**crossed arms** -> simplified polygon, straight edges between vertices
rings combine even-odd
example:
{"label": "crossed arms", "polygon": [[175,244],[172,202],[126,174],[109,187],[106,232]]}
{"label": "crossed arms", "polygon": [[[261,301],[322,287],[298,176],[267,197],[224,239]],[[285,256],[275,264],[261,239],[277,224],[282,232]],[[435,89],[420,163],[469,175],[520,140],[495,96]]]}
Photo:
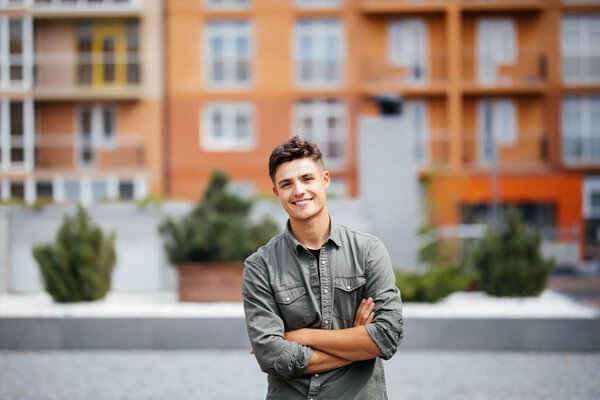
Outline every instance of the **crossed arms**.
{"label": "crossed arms", "polygon": [[364,326],[370,323],[374,316],[373,310],[375,304],[372,298],[361,301],[355,317],[353,328],[338,330],[326,330],[305,328],[286,332],[284,336],[285,340],[313,348],[313,353],[303,374],[311,374],[330,370],[347,365],[355,361],[371,359],[383,355],[377,344],[373,341]]}

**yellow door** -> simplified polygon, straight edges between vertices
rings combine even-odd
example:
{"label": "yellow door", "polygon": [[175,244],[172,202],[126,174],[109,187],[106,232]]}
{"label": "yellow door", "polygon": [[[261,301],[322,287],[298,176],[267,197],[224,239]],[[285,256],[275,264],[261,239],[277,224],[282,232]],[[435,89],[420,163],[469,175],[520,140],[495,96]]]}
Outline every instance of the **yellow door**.
{"label": "yellow door", "polygon": [[127,73],[127,49],[126,36],[124,24],[95,24],[92,29],[92,84],[95,86],[103,86],[111,85],[119,86],[127,84],[126,71]]}

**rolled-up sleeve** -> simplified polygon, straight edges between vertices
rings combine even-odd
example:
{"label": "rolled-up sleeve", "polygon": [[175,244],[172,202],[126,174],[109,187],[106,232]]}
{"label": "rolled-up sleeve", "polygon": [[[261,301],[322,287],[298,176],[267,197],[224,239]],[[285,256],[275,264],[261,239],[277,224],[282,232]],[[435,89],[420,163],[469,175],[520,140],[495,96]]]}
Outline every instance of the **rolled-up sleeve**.
{"label": "rolled-up sleeve", "polygon": [[252,262],[246,260],[245,264],[242,289],[243,303],[248,334],[253,351],[262,371],[269,374],[276,374],[284,378],[291,378],[301,376],[307,367],[314,351],[309,347],[286,341],[284,337],[284,322],[278,314],[278,308],[268,279],[267,270]]}
{"label": "rolled-up sleeve", "polygon": [[382,358],[387,360],[394,355],[403,337],[403,329],[402,306],[400,292],[395,283],[395,276],[389,254],[381,241],[375,239],[370,249],[366,255],[367,294],[375,300],[375,314],[372,323],[365,326],[369,335],[379,348],[383,354]]}

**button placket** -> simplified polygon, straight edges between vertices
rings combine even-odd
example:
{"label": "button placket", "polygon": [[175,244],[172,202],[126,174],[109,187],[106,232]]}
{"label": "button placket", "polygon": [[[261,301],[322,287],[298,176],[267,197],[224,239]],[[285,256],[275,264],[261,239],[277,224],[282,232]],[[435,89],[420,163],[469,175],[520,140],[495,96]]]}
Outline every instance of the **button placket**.
{"label": "button placket", "polygon": [[332,327],[331,321],[332,311],[332,295],[330,287],[331,283],[331,271],[330,266],[328,263],[328,256],[327,247],[323,246],[321,249],[319,264],[321,281],[322,313],[323,322],[321,327],[324,329],[331,329]]}

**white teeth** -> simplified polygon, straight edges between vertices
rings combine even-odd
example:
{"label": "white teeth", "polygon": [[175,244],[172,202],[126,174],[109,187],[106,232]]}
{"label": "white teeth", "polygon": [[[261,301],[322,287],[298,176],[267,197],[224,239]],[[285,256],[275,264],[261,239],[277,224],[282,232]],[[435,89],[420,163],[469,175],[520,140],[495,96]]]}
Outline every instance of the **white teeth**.
{"label": "white teeth", "polygon": [[301,200],[293,203],[296,205],[302,205],[306,204],[312,200],[310,199],[304,199],[306,200]]}

